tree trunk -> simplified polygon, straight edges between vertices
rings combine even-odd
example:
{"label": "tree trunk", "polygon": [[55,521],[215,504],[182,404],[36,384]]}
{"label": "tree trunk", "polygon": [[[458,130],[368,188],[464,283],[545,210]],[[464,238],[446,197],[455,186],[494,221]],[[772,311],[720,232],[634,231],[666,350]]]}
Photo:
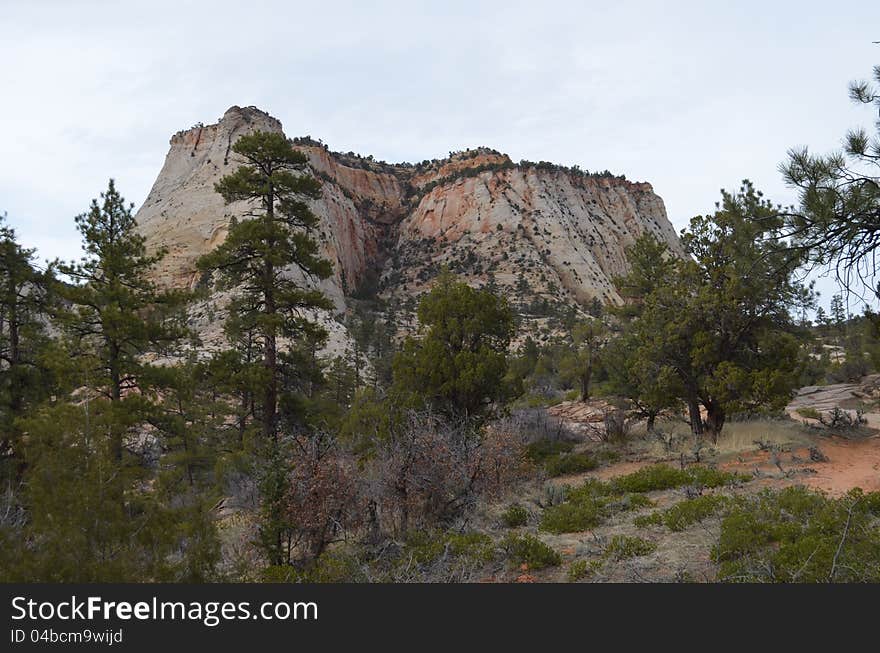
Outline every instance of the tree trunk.
{"label": "tree trunk", "polygon": [[[17,295],[15,286],[10,275],[9,287],[7,291],[9,316],[8,322],[9,340],[9,349],[8,360],[11,383],[9,389],[9,411],[12,416],[17,416],[21,414],[23,403],[23,390],[21,382],[17,377],[18,367],[20,363],[19,328],[19,318],[17,308]],[[0,456],[6,457],[11,451],[13,455],[21,453],[14,451],[13,439],[18,429],[13,426],[12,433],[4,433],[0,445]],[[2,333],[4,324],[0,317],[0,333]]]}
{"label": "tree trunk", "polygon": [[381,532],[379,518],[379,510],[377,502],[373,499],[370,499],[367,509],[368,513],[367,541],[372,542],[378,542]]}
{"label": "tree trunk", "polygon": [[646,427],[648,433],[654,433],[655,429],[655,425],[656,413],[652,412],[647,415],[647,422]]}
{"label": "tree trunk", "polygon": [[238,443],[240,452],[244,450],[244,436],[246,428],[249,403],[249,393],[243,393],[241,400],[241,404],[238,422]]}
{"label": "tree trunk", "polygon": [[587,402],[590,397],[590,387],[592,372],[592,359],[590,359],[582,373],[580,378],[581,392],[581,402]]}
{"label": "tree trunk", "polygon": [[[120,348],[116,342],[108,339],[109,367],[111,387],[111,398],[115,407],[121,399]],[[122,431],[114,421],[111,427],[111,454],[114,461],[118,463],[122,463]]]}
{"label": "tree trunk", "polygon": [[[266,336],[264,365],[267,375],[264,395],[263,434],[266,441],[276,441],[277,436],[276,427],[277,397],[277,361],[276,338],[274,332],[268,332]],[[273,314],[267,309],[266,314]]]}
{"label": "tree trunk", "polygon": [[712,439],[713,443],[717,443],[718,438],[724,425],[726,416],[723,406],[718,401],[709,401],[706,405],[707,411],[706,422],[708,433]]}
{"label": "tree trunk", "polygon": [[[268,319],[265,334],[264,365],[267,375],[264,396],[263,433],[264,441],[277,442],[276,418],[277,408],[277,360],[275,316],[277,311],[274,296],[274,266],[270,260],[266,260],[264,268],[263,290],[265,303],[264,312]],[[274,219],[274,190],[270,181],[266,198],[266,220],[271,223]]]}
{"label": "tree trunk", "polygon": [[694,394],[688,397],[687,402],[690,424],[692,433],[697,440],[702,439],[703,435],[703,424],[698,400]]}

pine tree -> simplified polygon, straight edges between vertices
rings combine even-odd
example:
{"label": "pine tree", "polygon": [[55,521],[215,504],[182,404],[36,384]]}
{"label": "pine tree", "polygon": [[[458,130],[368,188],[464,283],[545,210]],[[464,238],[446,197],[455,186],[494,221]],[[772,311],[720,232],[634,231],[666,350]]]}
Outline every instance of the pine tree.
{"label": "pine tree", "polygon": [[[50,344],[45,329],[45,323],[50,307],[51,271],[41,272],[33,267],[34,250],[23,248],[17,241],[15,231],[7,225],[5,215],[0,217],[0,461],[15,459],[14,468],[21,464],[20,436],[22,432],[15,420],[45,398],[50,391],[51,376],[41,358]],[[4,464],[0,477],[7,471]]]}
{"label": "pine tree", "polygon": [[[795,272],[803,261],[802,253],[789,251],[777,236],[782,220],[778,208],[765,200],[747,181],[737,194],[725,192],[715,214],[692,218],[689,229],[683,232],[682,241],[691,257],[684,259],[668,259],[662,247],[643,245],[635,253],[632,276],[624,282],[635,318],[625,328],[630,360],[625,367],[644,379],[674,377],[678,380],[668,390],[686,404],[693,433],[699,438],[705,432],[700,406],[706,409],[705,429],[716,440],[729,413],[765,407],[779,408],[787,402],[797,378],[799,344],[791,310],[813,299],[811,290],[798,283]],[[662,406],[653,383],[639,384],[653,408]]]}
{"label": "pine tree", "polygon": [[[253,384],[254,404],[261,422],[262,441],[254,470],[261,492],[260,540],[271,565],[287,564],[290,559],[290,517],[283,510],[290,468],[290,445],[279,437],[281,426],[289,435],[307,426],[307,403],[322,375],[322,366],[317,360],[317,351],[326,338],[326,331],[309,316],[317,309],[329,309],[332,305],[320,291],[306,288],[296,276],[322,280],[331,274],[331,264],[320,256],[318,244],[311,234],[319,222],[306,202],[320,196],[320,183],[307,173],[308,157],[295,149],[282,134],[258,131],[240,138],[231,148],[244,162],[236,171],[222,178],[214,187],[227,203],[244,202],[251,208],[245,220],[232,220],[225,242],[197,262],[201,272],[215,275],[220,288],[234,289],[235,296],[229,307],[227,333],[248,334],[249,343],[260,347],[260,360],[250,363],[251,351],[232,359],[238,379],[246,379]],[[288,351],[279,354],[278,338],[290,340]]]}
{"label": "pine tree", "polygon": [[[60,314],[60,321],[69,339],[72,354],[80,360],[78,368],[83,370],[82,384],[108,400],[120,411],[120,423],[111,427],[110,449],[116,463],[122,462],[124,443],[124,423],[135,424],[144,419],[152,404],[147,394],[153,384],[151,376],[154,366],[147,360],[158,351],[182,340],[186,334],[181,315],[174,313],[184,305],[186,294],[178,291],[160,290],[150,278],[151,269],[166,255],[163,250],[147,254],[144,237],[137,233],[131,203],[127,206],[111,178],[107,191],[101,194],[101,201],[93,200],[89,211],[76,217],[77,230],[82,234],[85,255],[80,261],[58,264],[59,271],[74,283],[58,285],[59,293],[72,307]],[[127,411],[140,415],[124,415]]]}
{"label": "pine tree", "polygon": [[[790,237],[792,247],[806,254],[813,263],[834,267],[839,282],[849,290],[858,281],[880,298],[880,288],[877,284],[875,262],[877,249],[880,245],[880,176],[877,165],[880,160],[880,122],[875,122],[875,133],[871,134],[863,128],[852,129],[844,136],[844,151],[823,155],[812,154],[806,147],[789,150],[788,159],[781,167],[786,182],[799,192],[799,207],[785,214],[784,236]],[[880,111],[880,65],[873,67],[873,82],[861,81],[850,84],[850,99],[859,104],[870,105]]]}
{"label": "pine tree", "polygon": [[262,369],[259,363],[261,357],[260,350],[253,330],[239,332],[226,328],[228,348],[214,353],[206,365],[209,382],[214,392],[212,399],[218,412],[232,418],[231,427],[234,431],[234,436],[227,438],[229,450],[240,452],[251,449],[255,417],[255,388],[259,388]]}
{"label": "pine tree", "polygon": [[826,329],[829,323],[829,318],[823,307],[819,306],[816,311],[816,315],[815,324],[822,330]]}
{"label": "pine tree", "polygon": [[591,384],[596,367],[598,366],[601,352],[607,341],[607,329],[601,320],[593,318],[581,320],[575,323],[569,334],[569,352],[561,362],[563,375],[576,379],[580,389],[580,401],[587,402],[590,398]]}
{"label": "pine tree", "polygon": [[[212,541],[213,523],[204,513],[200,520],[182,519],[153,484],[153,469],[133,445],[150,441],[149,426],[162,424],[158,393],[154,392],[170,371],[152,363],[158,352],[174,348],[186,331],[174,315],[186,296],[182,293],[159,290],[150,279],[150,272],[163,253],[147,254],[143,238],[136,233],[133,215],[111,181],[106,192],[75,220],[83,239],[84,256],[79,262],[56,265],[74,283],[55,285],[67,305],[55,311],[68,357],[54,359],[58,376],[73,381],[73,391],[51,398],[21,422],[28,435],[26,446],[28,520],[26,538],[28,544],[18,572],[25,580],[86,581],[138,581],[204,577],[213,560],[201,543]],[[171,553],[177,556],[187,568],[183,573]]]}
{"label": "pine tree", "polygon": [[839,340],[843,338],[845,331],[847,316],[842,294],[836,294],[832,296],[829,313],[831,322],[835,328]]}
{"label": "pine tree", "polygon": [[246,220],[232,222],[226,239],[217,249],[199,259],[198,268],[204,272],[216,273],[221,286],[237,289],[237,297],[230,307],[230,318],[238,321],[240,330],[253,329],[262,344],[262,368],[259,403],[262,420],[262,432],[265,440],[276,440],[278,435],[279,384],[281,373],[278,351],[278,337],[297,339],[307,334],[318,335],[323,330],[307,317],[307,312],[318,308],[330,308],[330,304],[320,291],[306,289],[288,273],[292,266],[311,278],[322,279],[331,275],[330,263],[320,257],[317,243],[309,233],[317,226],[317,219],[305,201],[320,196],[320,183],[305,173],[309,161],[305,155],[294,149],[282,134],[258,131],[240,138],[233,146],[233,151],[244,159],[244,164],[233,173],[222,178],[214,187],[227,203],[244,201],[253,209]]}

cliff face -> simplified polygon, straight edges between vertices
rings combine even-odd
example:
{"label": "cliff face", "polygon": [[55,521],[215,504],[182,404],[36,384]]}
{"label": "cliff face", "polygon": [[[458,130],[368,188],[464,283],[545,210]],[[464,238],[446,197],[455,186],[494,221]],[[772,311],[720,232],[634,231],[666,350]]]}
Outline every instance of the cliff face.
{"label": "cliff face", "polygon": [[[231,107],[216,125],[198,126],[174,135],[163,167],[147,198],[135,217],[149,248],[165,247],[169,252],[157,269],[157,279],[163,284],[180,287],[192,287],[197,281],[196,260],[223,241],[232,217],[243,218],[249,209],[245,202],[227,205],[213,187],[217,180],[233,171],[241,163],[230,147],[240,136],[257,130],[281,132],[281,122],[254,108]],[[312,168],[317,175],[334,181],[324,185],[322,198],[312,206],[320,219],[319,234],[326,255],[334,264],[334,277],[320,284],[339,306],[346,288],[356,286],[374,261],[383,226],[373,223],[358,204],[367,201],[380,205],[401,197],[402,189],[394,175],[350,168],[339,165],[323,147],[303,146],[310,158]]]}
{"label": "cliff face", "polygon": [[384,277],[392,287],[404,283],[408,290],[419,289],[439,266],[445,265],[469,278],[493,276],[500,287],[511,287],[519,295],[527,286],[532,294],[562,297],[584,303],[596,297],[605,304],[621,300],[611,280],[627,272],[626,249],[642,234],[649,231],[680,254],[682,249],[661,200],[648,183],[632,183],[616,177],[592,176],[544,165],[514,165],[503,155],[481,165],[490,168],[473,176],[442,177],[400,223],[396,251],[398,255]]}
{"label": "cliff face", "polygon": [[[515,299],[527,295],[559,301],[586,302],[596,298],[605,303],[620,301],[612,280],[627,271],[625,251],[641,233],[651,232],[680,254],[682,249],[660,199],[648,183],[634,183],[608,175],[592,175],[547,164],[515,164],[505,155],[483,148],[462,152],[440,161],[393,165],[352,154],[331,153],[322,143],[304,137],[293,142],[308,155],[312,172],[323,181],[323,196],[311,206],[320,219],[319,236],[326,256],[334,263],[334,276],[320,285],[341,311],[346,297],[364,284],[378,282],[378,291],[387,296],[411,296],[426,288],[443,264],[474,283],[493,281]],[[231,217],[244,217],[247,207],[242,204],[225,205],[212,186],[240,163],[230,148],[238,137],[255,130],[282,131],[280,122],[256,108],[231,107],[216,125],[196,126],[173,136],[165,163],[136,220],[150,247],[166,247],[169,252],[157,272],[159,282],[175,286],[192,286],[199,280],[194,261],[224,240]]]}

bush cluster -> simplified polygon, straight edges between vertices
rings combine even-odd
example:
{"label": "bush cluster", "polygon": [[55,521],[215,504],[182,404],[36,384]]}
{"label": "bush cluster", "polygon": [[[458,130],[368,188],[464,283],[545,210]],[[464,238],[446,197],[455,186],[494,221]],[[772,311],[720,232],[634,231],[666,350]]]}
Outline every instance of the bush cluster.
{"label": "bush cluster", "polygon": [[740,497],[722,522],[719,540],[712,553],[713,559],[720,564],[719,580],[731,582],[880,582],[880,492],[866,494],[857,488],[841,498],[831,498],[803,487],[795,486],[778,491],[766,490],[754,497]]}
{"label": "bush cluster", "polygon": [[516,534],[512,533],[507,535],[502,542],[502,546],[506,552],[511,563],[515,565],[527,565],[529,569],[540,569],[561,564],[562,559],[559,553],[536,537],[529,534]]}
{"label": "bush cluster", "polygon": [[683,469],[676,468],[663,464],[659,464],[645,467],[631,474],[619,477],[611,482],[613,487],[619,492],[647,492],[671,489],[691,485],[713,488],[751,480],[748,476],[729,473],[706,467],[691,467]]}
{"label": "bush cluster", "polygon": [[613,485],[589,478],[582,486],[568,491],[565,502],[546,508],[542,516],[540,529],[554,533],[579,532],[599,526],[616,513],[630,511],[654,505],[649,498],[639,494],[619,493]]}
{"label": "bush cluster", "polygon": [[502,515],[502,522],[509,528],[514,528],[522,526],[527,523],[529,516],[529,511],[523,506],[519,504],[511,504]]}
{"label": "bush cluster", "polygon": [[674,532],[682,531],[694,524],[698,523],[722,510],[730,504],[730,499],[722,495],[704,495],[695,498],[684,500],[665,510],[638,517],[634,520],[634,524],[641,527],[652,525],[664,525]]}

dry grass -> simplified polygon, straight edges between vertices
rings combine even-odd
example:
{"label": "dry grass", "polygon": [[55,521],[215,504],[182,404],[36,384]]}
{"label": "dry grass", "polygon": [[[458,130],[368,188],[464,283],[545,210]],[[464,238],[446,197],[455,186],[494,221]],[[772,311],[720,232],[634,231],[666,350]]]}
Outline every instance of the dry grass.
{"label": "dry grass", "polygon": [[[760,419],[740,422],[727,422],[717,443],[713,443],[707,439],[703,442],[703,454],[710,458],[714,456],[726,456],[756,449],[756,442],[761,442],[767,445],[804,445],[811,442],[811,434],[801,423],[791,420]],[[642,424],[635,433],[635,444],[641,446],[643,455],[651,458],[664,459],[674,458],[682,454],[689,456],[693,454],[695,447],[695,442],[687,424],[679,421],[663,421],[658,423],[658,434],[653,437],[648,437]]]}

